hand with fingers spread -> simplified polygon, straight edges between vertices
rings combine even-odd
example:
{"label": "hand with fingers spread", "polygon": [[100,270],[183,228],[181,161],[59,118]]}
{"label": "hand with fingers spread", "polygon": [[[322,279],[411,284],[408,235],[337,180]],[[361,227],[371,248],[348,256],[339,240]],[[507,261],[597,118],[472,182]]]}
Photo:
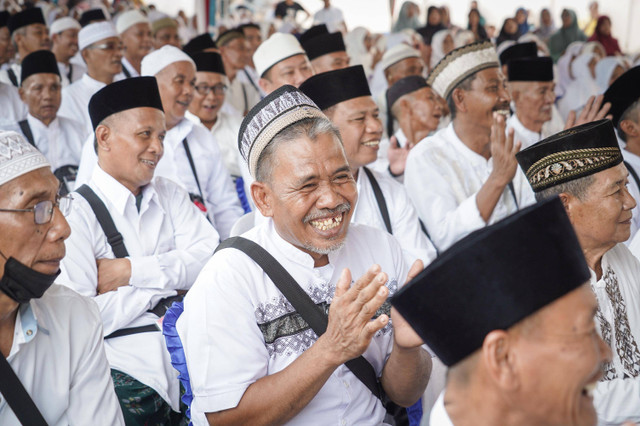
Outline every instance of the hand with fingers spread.
{"label": "hand with fingers spread", "polygon": [[491,129],[491,155],[493,159],[493,169],[491,173],[496,182],[503,186],[505,186],[512,181],[517,170],[518,165],[515,154],[519,152],[521,145],[520,141],[514,142],[514,130],[510,129],[507,136],[505,132],[506,126],[506,120],[504,115],[494,112],[494,117]]}
{"label": "hand with fingers spread", "polygon": [[576,116],[576,111],[571,111],[569,114],[564,127],[565,130],[576,126],[605,118],[611,119],[612,115],[607,115],[612,105],[608,102],[603,105],[604,95],[600,95],[596,97],[592,95],[587,101],[579,116]]}
{"label": "hand with fingers spread", "polygon": [[335,294],[330,307],[326,332],[318,339],[317,343],[323,343],[326,348],[327,355],[335,364],[339,365],[364,353],[376,332],[383,328],[388,323],[389,319],[387,315],[380,315],[377,319],[371,320],[375,313],[387,298],[389,293],[388,289],[384,285],[388,279],[387,274],[381,272],[380,265],[374,265],[350,287],[351,273],[347,268],[343,271],[337,284]]}
{"label": "hand with fingers spread", "polygon": [[409,152],[414,145],[414,144],[408,141],[404,147],[400,147],[397,142],[397,138],[395,136],[391,136],[390,143],[387,155],[389,162],[389,169],[394,176],[399,176],[403,174],[405,169],[407,159]]}
{"label": "hand with fingers spread", "polygon": [[[394,307],[391,311],[391,316],[394,333],[394,339],[396,346],[402,349],[410,349],[418,347],[422,345],[423,341],[413,329],[397,311]],[[422,261],[418,259],[413,264],[409,271],[405,285],[418,275],[424,268]]]}

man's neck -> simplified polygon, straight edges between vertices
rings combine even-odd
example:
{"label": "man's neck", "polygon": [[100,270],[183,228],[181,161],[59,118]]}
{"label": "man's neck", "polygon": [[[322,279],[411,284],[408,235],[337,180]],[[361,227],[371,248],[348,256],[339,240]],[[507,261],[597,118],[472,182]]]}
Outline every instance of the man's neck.
{"label": "man's neck", "polygon": [[426,129],[414,122],[410,119],[408,114],[403,113],[400,120],[399,125],[406,138],[408,143],[415,144],[417,143],[429,135],[430,131]]}
{"label": "man's neck", "polygon": [[503,398],[499,395],[486,389],[471,389],[473,385],[460,389],[448,384],[445,390],[444,401],[446,411],[452,423],[457,426],[487,426],[500,424],[506,426],[519,426],[531,423],[530,418],[528,422],[524,413],[514,412],[504,407]]}
{"label": "man's neck", "polygon": [[628,137],[626,143],[625,150],[640,157],[640,137],[632,138]]}
{"label": "man's neck", "polygon": [[455,132],[458,137],[468,148],[487,159],[491,157],[490,129],[489,131],[484,127],[476,125],[472,120],[468,120],[461,117],[456,117],[453,121],[453,127]]}
{"label": "man's neck", "polygon": [[520,115],[516,109],[516,115],[521,124],[527,129],[533,132],[537,133],[541,133],[542,131],[542,127],[544,124],[544,122],[536,121],[528,119],[527,118]]}
{"label": "man's neck", "polygon": [[28,113],[35,119],[39,121],[45,125],[47,127],[55,120],[57,116],[55,116],[51,118],[45,118],[45,119],[38,117],[30,112]]}
{"label": "man's neck", "polygon": [[124,56],[131,66],[139,73],[141,72],[141,64],[142,58],[138,57],[128,56],[126,53]]}
{"label": "man's neck", "polygon": [[605,253],[612,249],[616,245],[598,246],[592,246],[585,244],[581,242],[581,246],[583,247],[583,252],[588,266],[596,275],[596,279],[600,279],[603,273],[602,266],[602,259]]}
{"label": "man's neck", "polygon": [[212,119],[214,120],[206,121],[201,120],[201,124],[203,124],[207,129],[211,130],[216,123],[218,118],[217,116]]}
{"label": "man's neck", "polygon": [[63,64],[68,65],[71,58],[71,56],[65,55],[60,52],[59,49],[52,49],[52,52],[56,58],[56,61]]}
{"label": "man's neck", "polygon": [[175,117],[167,115],[165,117],[166,123],[166,127],[167,131],[178,125],[183,118],[184,117]]}

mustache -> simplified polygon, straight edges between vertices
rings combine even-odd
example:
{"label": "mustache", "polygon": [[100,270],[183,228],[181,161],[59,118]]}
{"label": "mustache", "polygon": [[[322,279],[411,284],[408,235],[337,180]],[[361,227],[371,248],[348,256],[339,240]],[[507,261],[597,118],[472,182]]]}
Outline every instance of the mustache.
{"label": "mustache", "polygon": [[345,202],[332,209],[323,209],[315,211],[306,215],[303,220],[303,223],[307,223],[310,221],[329,216],[335,215],[341,213],[348,213],[351,209],[351,202]]}

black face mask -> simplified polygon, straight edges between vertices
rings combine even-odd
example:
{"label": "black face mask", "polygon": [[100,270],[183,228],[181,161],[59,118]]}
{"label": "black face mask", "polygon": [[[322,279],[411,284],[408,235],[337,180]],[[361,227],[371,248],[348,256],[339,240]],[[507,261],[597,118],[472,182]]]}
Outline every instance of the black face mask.
{"label": "black face mask", "polygon": [[40,298],[51,285],[60,273],[59,269],[55,274],[49,275],[38,272],[30,268],[11,257],[5,263],[4,274],[0,280],[0,290],[15,301],[21,304],[27,303],[33,298]]}

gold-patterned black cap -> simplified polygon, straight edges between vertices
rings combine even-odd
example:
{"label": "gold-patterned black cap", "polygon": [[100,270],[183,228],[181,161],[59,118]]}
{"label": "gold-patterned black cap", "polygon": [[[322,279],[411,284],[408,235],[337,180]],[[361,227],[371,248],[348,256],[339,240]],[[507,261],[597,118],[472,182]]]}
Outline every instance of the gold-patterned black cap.
{"label": "gold-patterned black cap", "polygon": [[584,124],[558,133],[547,138],[516,154],[516,158],[525,174],[534,192],[538,192],[553,186],[593,174],[620,164],[623,160],[613,126],[610,120],[605,119]]}

